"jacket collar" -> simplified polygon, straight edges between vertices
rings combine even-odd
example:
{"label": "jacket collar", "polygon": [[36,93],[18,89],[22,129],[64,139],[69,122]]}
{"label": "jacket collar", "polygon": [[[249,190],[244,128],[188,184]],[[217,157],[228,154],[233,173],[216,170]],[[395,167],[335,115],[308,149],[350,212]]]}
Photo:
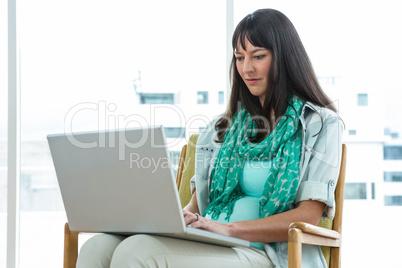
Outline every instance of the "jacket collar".
{"label": "jacket collar", "polygon": [[306,113],[310,111],[317,112],[321,109],[321,107],[312,103],[308,101],[307,101],[304,106],[302,110],[302,114]]}

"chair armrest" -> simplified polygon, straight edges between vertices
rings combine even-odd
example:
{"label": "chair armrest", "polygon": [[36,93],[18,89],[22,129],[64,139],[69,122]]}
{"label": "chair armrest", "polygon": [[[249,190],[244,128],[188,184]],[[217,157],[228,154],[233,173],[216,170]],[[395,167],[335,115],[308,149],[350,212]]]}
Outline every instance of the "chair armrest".
{"label": "chair armrest", "polygon": [[342,237],[341,236],[338,232],[314,225],[302,222],[292,222],[294,223],[290,224],[289,228],[298,228],[302,230],[304,234],[305,233],[322,236],[324,237],[336,239],[340,239]]}
{"label": "chair armrest", "polygon": [[306,223],[302,222],[293,222],[289,227],[289,234],[288,239],[289,237],[289,242],[302,243],[323,246],[336,247],[340,247],[341,243],[341,236],[338,232],[321,227]]}

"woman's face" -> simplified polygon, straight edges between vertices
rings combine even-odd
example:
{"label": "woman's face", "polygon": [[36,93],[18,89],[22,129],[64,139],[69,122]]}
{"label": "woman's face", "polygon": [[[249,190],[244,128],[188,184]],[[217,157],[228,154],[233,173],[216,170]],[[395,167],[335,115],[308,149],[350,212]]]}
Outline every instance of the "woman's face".
{"label": "woman's face", "polygon": [[235,51],[236,65],[238,72],[247,86],[251,93],[255,96],[259,97],[261,104],[263,106],[269,83],[268,76],[270,69],[272,58],[272,53],[267,49],[253,46],[246,38],[245,43],[245,51],[242,46],[239,40]]}

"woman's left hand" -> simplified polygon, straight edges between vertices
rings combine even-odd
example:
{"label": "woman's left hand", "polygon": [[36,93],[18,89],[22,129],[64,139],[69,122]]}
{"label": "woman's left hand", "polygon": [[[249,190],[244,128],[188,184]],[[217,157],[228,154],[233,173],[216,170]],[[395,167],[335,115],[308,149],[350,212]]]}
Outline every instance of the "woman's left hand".
{"label": "woman's left hand", "polygon": [[183,212],[186,224],[192,227],[209,231],[225,235],[230,236],[230,234],[229,230],[230,226],[227,224],[221,223],[211,220],[205,218],[200,215],[199,214],[197,218],[197,215],[185,210],[183,210]]}

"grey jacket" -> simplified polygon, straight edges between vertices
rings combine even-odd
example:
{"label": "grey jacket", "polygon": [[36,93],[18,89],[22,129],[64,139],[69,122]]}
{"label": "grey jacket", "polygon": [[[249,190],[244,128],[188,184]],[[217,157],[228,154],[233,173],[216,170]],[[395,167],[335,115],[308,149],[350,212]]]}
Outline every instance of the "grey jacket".
{"label": "grey jacket", "polygon": [[[303,129],[301,158],[299,168],[299,172],[301,181],[292,209],[296,203],[306,200],[317,200],[326,204],[323,217],[334,218],[334,193],[337,180],[339,174],[341,157],[343,124],[338,115],[331,110],[317,106],[308,102],[304,106],[300,118]],[[209,203],[210,174],[212,170],[212,166],[219,150],[220,144],[215,142],[217,139],[217,134],[214,127],[217,119],[211,122],[204,130],[197,141],[195,161],[195,174],[191,181],[191,189],[197,191],[197,199],[200,212],[204,213]],[[303,245],[303,249],[302,268],[312,267],[317,268],[322,267],[326,267],[326,263],[319,246]],[[266,243],[264,245],[265,250],[272,263],[277,267],[287,267],[287,242],[278,242],[279,252],[275,251],[270,244]]]}

